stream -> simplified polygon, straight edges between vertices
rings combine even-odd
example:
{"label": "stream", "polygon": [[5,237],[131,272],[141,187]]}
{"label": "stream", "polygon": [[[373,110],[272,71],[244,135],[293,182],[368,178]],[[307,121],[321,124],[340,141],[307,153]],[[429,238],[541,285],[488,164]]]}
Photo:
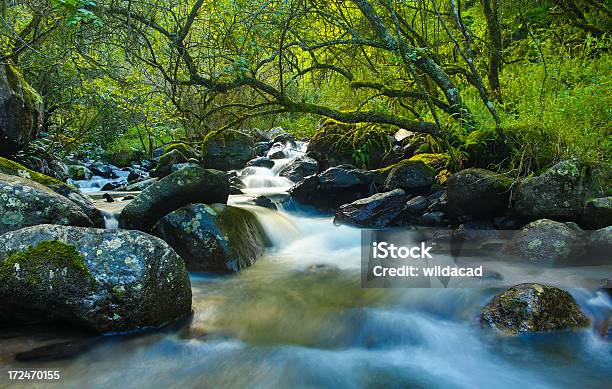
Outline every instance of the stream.
{"label": "stream", "polygon": [[[0,335],[0,373],[6,375],[5,370],[31,368],[61,371],[61,381],[12,383],[11,387],[62,387],[231,388],[376,388],[431,387],[466,388],[491,386],[498,388],[544,388],[580,386],[586,388],[603,387],[612,380],[612,345],[597,334],[596,328],[545,335],[502,336],[479,326],[476,319],[480,310],[499,289],[362,289],[360,283],[360,231],[356,228],[334,225],[330,216],[276,200],[279,212],[245,204],[250,196],[265,194],[280,198],[293,183],[277,174],[283,165],[303,151],[299,144],[297,150],[276,162],[274,168],[246,168],[241,177],[247,186],[246,195],[231,196],[228,203],[253,209],[274,246],[251,267],[235,275],[191,274],[194,313],[192,317],[159,330],[85,340],[78,334],[51,329],[35,329]],[[73,341],[84,349],[71,358],[48,361],[15,362],[15,354],[60,341]],[[587,289],[569,289],[586,314],[604,320],[612,314],[612,300],[605,292]],[[108,228],[116,227],[116,214],[126,202],[118,201],[106,208]]]}

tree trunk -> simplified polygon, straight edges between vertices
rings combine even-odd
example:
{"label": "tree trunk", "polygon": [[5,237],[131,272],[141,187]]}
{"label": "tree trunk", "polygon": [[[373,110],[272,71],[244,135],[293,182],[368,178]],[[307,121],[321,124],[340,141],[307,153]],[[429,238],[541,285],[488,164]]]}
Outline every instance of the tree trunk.
{"label": "tree trunk", "polygon": [[497,100],[501,99],[501,88],[499,78],[499,74],[502,68],[502,40],[499,19],[498,0],[481,0],[481,3],[486,20],[487,29],[489,37],[490,49],[490,54],[488,76],[489,87],[493,98]]}

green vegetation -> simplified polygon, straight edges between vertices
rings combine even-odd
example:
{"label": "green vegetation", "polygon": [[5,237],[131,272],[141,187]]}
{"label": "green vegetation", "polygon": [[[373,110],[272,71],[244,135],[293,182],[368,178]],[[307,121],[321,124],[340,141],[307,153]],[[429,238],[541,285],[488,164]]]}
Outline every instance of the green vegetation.
{"label": "green vegetation", "polygon": [[75,272],[80,277],[93,279],[92,275],[85,263],[82,255],[78,252],[74,246],[68,245],[58,241],[43,241],[34,246],[30,247],[23,251],[10,253],[5,259],[0,266],[0,279],[14,276],[16,272],[25,272],[28,283],[35,286],[41,283],[41,277],[49,278],[49,271],[61,273],[64,269],[71,272]]}
{"label": "green vegetation", "polygon": [[336,152],[338,161],[375,169],[388,163],[392,135],[399,127],[417,133],[413,154],[449,154],[454,170],[464,167],[483,167],[523,176],[540,172],[563,158],[576,157],[592,165],[612,162],[612,123],[610,75],[612,14],[610,1],[546,0],[415,1],[339,0],[319,2],[239,0],[187,1],[178,6],[168,3],[92,0],[53,0],[36,4],[7,3],[4,28],[0,32],[0,44],[11,75],[22,75],[34,89],[25,91],[38,101],[37,90],[45,104],[43,130],[59,145],[58,150],[102,155],[107,161],[123,166],[135,159],[150,156],[154,148],[179,141],[197,149],[210,134],[231,129],[269,128],[281,126],[298,137],[312,137],[323,154]]}

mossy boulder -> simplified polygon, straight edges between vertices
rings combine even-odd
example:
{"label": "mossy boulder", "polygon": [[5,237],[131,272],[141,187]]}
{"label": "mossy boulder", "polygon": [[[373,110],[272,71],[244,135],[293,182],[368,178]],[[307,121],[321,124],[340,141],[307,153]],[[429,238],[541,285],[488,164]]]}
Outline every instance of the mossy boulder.
{"label": "mossy boulder", "polygon": [[290,190],[291,195],[302,204],[312,205],[320,209],[330,211],[335,210],[341,205],[350,203],[361,198],[367,197],[371,195],[373,190],[372,185],[374,177],[372,173],[361,170],[338,167],[333,167],[317,175],[312,175],[305,178],[292,187]]}
{"label": "mossy boulder", "polygon": [[263,253],[268,242],[264,232],[255,215],[246,209],[220,204],[192,204],[179,209],[165,216],[153,227],[153,234],[163,239],[169,244],[185,259],[187,267],[190,271],[236,272],[253,264]]}
{"label": "mossy boulder", "polygon": [[461,171],[452,175],[447,181],[448,208],[457,216],[471,216],[482,217],[503,215],[509,207],[510,201],[510,190],[513,184],[513,180],[501,174],[483,169],[475,168],[469,168]]}
{"label": "mossy boulder", "polygon": [[71,179],[76,181],[81,180],[86,180],[90,179],[93,175],[90,169],[82,165],[69,165],[67,166],[68,170],[68,174]]}
{"label": "mossy boulder", "polygon": [[409,160],[403,160],[394,165],[390,169],[384,184],[385,191],[390,191],[396,189],[402,189],[408,193],[426,191],[435,181],[435,170],[421,160]]}
{"label": "mossy boulder", "polygon": [[407,197],[405,193],[402,189],[395,189],[388,192],[374,194],[369,197],[357,200],[349,204],[342,205],[336,213],[334,222],[338,223],[370,228],[382,228],[388,226],[400,213],[405,208]]}
{"label": "mossy boulder", "polygon": [[174,149],[166,153],[161,156],[155,168],[150,171],[150,176],[160,178],[164,177],[172,173],[172,169],[174,165],[186,163],[189,159],[178,150]]}
{"label": "mossy boulder", "polygon": [[532,261],[542,263],[563,263],[574,262],[579,263],[581,257],[584,252],[584,237],[581,230],[572,223],[564,223],[546,219],[542,219],[530,223],[514,234],[511,240],[506,243],[504,247],[504,251],[515,255],[524,260]]}
{"label": "mossy boulder", "polygon": [[513,201],[515,211],[525,217],[532,220],[545,218],[562,221],[579,221],[583,212],[585,183],[587,168],[579,161],[575,159],[570,159],[558,163],[540,175],[522,180],[514,192]]}
{"label": "mossy boulder", "polygon": [[29,141],[35,137],[42,122],[43,104],[42,99],[38,93],[30,86],[17,69],[12,65],[8,64],[0,65],[0,154],[5,155],[12,155],[16,152],[24,147]]}
{"label": "mossy boulder", "polygon": [[132,201],[122,210],[119,220],[121,228],[134,229],[149,232],[156,222],[169,213],[190,203],[226,203],[229,195],[229,182],[226,173],[216,170],[207,169],[199,167],[187,167],[171,174],[149,185]]}
{"label": "mossy boulder", "polygon": [[158,238],[136,231],[108,230],[50,225],[39,225],[7,233],[0,237],[0,324],[28,324],[44,322],[65,322],[77,324],[95,332],[112,332],[131,331],[142,327],[157,326],[190,313],[191,309],[191,293],[189,277],[183,261],[172,248]]}
{"label": "mossy boulder", "polygon": [[53,224],[83,226],[92,227],[93,223],[77,204],[42,185],[25,178],[0,173],[0,234],[36,224]]}
{"label": "mossy boulder", "polygon": [[450,156],[446,153],[427,153],[423,154],[418,154],[413,156],[408,159],[414,161],[422,161],[434,170],[436,174],[435,178],[437,183],[441,185],[444,185],[452,174],[449,165],[451,160]]}
{"label": "mossy boulder", "polygon": [[95,206],[92,200],[87,196],[74,187],[56,179],[32,170],[18,163],[0,156],[0,173],[11,175],[30,180],[42,185],[56,193],[67,198],[77,205],[88,217],[95,227],[104,227],[104,222],[103,215]]}
{"label": "mossy boulder", "polygon": [[245,167],[246,163],[254,157],[254,142],[252,137],[239,131],[229,130],[219,132],[213,132],[206,137],[202,146],[202,160],[205,167],[224,171],[241,169]]}
{"label": "mossy boulder", "polygon": [[193,147],[185,143],[179,142],[169,144],[164,147],[164,151],[166,154],[174,150],[177,150],[184,156],[188,159],[194,159],[198,160],[201,156]]}
{"label": "mossy boulder", "polygon": [[582,225],[583,225],[590,229],[598,229],[612,225],[612,195],[607,197],[605,197],[587,200],[582,217]]}
{"label": "mossy boulder", "polygon": [[257,157],[247,162],[246,166],[249,167],[262,167],[266,168],[271,169],[275,164],[273,160],[267,157]]}
{"label": "mossy boulder", "polygon": [[311,139],[308,145],[308,153],[319,162],[321,169],[347,164],[353,164],[362,168],[375,169],[384,166],[385,156],[392,151],[394,142],[393,131],[390,127],[370,124],[346,124],[328,118]]}
{"label": "mossy boulder", "polygon": [[589,320],[569,293],[553,286],[534,283],[528,283],[515,286],[495,296],[480,313],[480,322],[508,334],[515,335],[522,333],[545,332],[564,330],[573,330],[589,326]]}

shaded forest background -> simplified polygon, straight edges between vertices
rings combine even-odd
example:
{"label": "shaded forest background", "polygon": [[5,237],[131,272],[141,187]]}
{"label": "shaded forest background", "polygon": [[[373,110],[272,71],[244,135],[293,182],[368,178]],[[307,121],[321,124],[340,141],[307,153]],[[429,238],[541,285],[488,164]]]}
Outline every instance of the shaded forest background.
{"label": "shaded forest background", "polygon": [[187,1],[65,0],[2,1],[2,62],[24,78],[41,97],[44,113],[39,133],[49,154],[73,153],[102,158],[119,165],[148,156],[156,146],[172,141],[200,142],[214,130],[282,127],[300,137],[310,137],[330,123],[340,127],[359,165],[370,149],[385,141],[379,134],[393,134],[399,127],[422,134],[424,152],[444,153],[453,167],[478,166],[507,171],[516,176],[531,174],[567,157],[577,157],[589,163],[612,163],[611,59],[610,52],[611,2],[606,0],[482,0],[478,1],[438,0],[268,0],[191,0]]}

